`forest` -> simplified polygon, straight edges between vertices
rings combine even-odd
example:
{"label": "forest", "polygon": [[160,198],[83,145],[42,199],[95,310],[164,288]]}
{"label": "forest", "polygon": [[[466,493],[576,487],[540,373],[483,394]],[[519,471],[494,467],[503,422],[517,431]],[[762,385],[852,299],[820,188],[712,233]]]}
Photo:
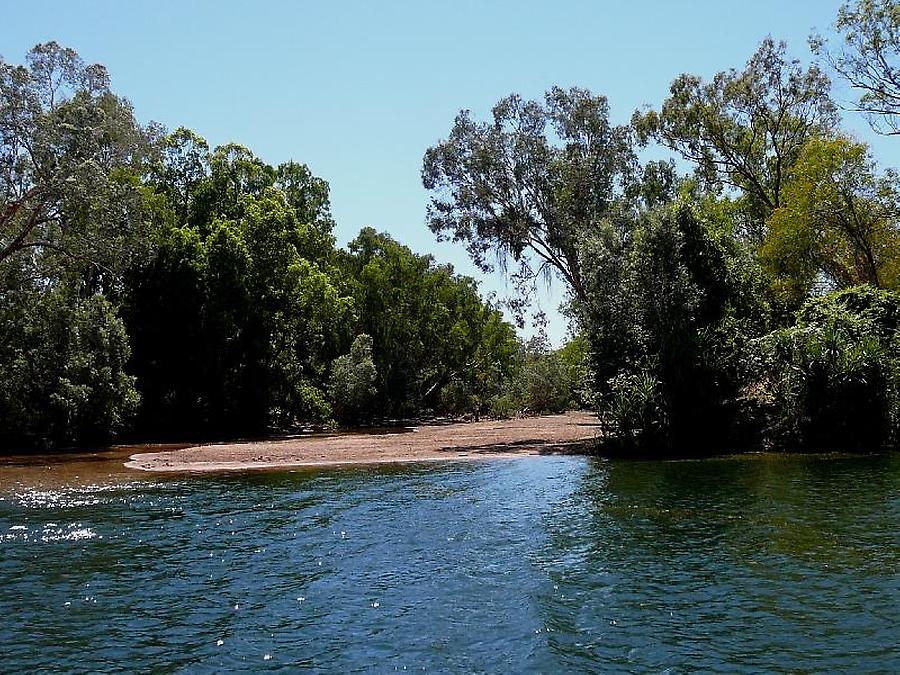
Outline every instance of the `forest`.
{"label": "forest", "polygon": [[[33,48],[22,64],[0,63],[0,449],[17,450],[98,446],[114,442],[240,438],[440,416],[501,417],[585,408],[595,410],[604,428],[600,451],[671,456],[758,448],[874,451],[900,441],[900,184],[894,168],[878,166],[869,148],[841,126],[840,108],[831,95],[832,78],[841,78],[859,94],[852,107],[890,144],[900,131],[900,8],[893,0],[856,0],[840,8],[833,38],[811,37],[812,63],[804,66],[776,39],[766,38],[740,69],[723,70],[708,80],[687,73],[676,78],[660,104],[635,111],[628,124],[613,124],[606,97],[584,89],[554,87],[539,101],[510,94],[484,117],[463,109],[444,139],[424,151],[421,179],[430,201],[425,220],[437,237],[463,244],[480,270],[508,275],[516,290],[513,299],[482,297],[475,280],[368,227],[345,247],[336,246],[328,183],[299,161],[271,166],[240,144],[211,147],[193,130],[140,124],[128,99],[112,91],[107,69],[52,41]],[[555,350],[541,331],[525,342],[504,315],[504,307],[518,318],[538,284],[550,279],[565,286],[572,338]]]}

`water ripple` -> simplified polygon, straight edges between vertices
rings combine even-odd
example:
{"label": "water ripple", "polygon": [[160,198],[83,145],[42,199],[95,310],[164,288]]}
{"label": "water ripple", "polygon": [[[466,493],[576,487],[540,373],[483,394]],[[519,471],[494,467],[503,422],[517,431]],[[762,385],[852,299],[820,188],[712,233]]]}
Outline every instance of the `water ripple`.
{"label": "water ripple", "polygon": [[567,458],[533,458],[495,462],[202,477],[187,481],[21,491],[0,501],[0,616],[0,636],[4,670],[296,670],[357,671],[420,670],[498,672],[748,670],[898,671],[900,460],[893,458],[742,458],[696,462],[614,462]]}

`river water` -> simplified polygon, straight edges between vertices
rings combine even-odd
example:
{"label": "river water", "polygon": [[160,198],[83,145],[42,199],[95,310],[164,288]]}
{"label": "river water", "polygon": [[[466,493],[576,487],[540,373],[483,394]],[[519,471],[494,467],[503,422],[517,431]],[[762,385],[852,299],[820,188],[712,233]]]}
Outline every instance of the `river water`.
{"label": "river water", "polygon": [[41,484],[27,468],[5,466],[0,469],[0,671],[186,671],[256,670],[518,672],[631,672],[744,671],[900,672],[900,455],[859,457],[754,455],[701,461],[635,462],[566,457],[533,457],[423,466],[258,473],[164,479],[103,469]]}

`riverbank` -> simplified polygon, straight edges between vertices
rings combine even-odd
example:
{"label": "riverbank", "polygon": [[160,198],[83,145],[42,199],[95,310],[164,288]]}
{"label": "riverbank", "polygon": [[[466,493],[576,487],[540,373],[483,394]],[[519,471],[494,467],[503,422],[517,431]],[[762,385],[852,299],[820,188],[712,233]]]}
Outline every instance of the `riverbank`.
{"label": "riverbank", "polygon": [[518,419],[430,425],[410,428],[396,433],[326,435],[270,441],[202,445],[160,452],[133,454],[125,467],[152,472],[205,472],[292,467],[444,461],[543,454],[564,454],[580,451],[598,436],[597,417],[590,412],[571,412],[566,414]]}

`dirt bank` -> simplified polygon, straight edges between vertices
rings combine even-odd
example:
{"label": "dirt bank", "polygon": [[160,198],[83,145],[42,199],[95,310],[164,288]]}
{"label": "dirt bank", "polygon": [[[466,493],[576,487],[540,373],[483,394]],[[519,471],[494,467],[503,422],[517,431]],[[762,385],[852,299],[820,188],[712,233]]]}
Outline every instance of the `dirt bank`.
{"label": "dirt bank", "polygon": [[572,452],[579,450],[597,434],[597,420],[591,413],[577,412],[559,415],[509,420],[419,426],[404,433],[323,435],[273,441],[203,445],[168,451],[132,455],[126,465],[130,468],[156,472],[215,471],[370,463],[423,462]]}

